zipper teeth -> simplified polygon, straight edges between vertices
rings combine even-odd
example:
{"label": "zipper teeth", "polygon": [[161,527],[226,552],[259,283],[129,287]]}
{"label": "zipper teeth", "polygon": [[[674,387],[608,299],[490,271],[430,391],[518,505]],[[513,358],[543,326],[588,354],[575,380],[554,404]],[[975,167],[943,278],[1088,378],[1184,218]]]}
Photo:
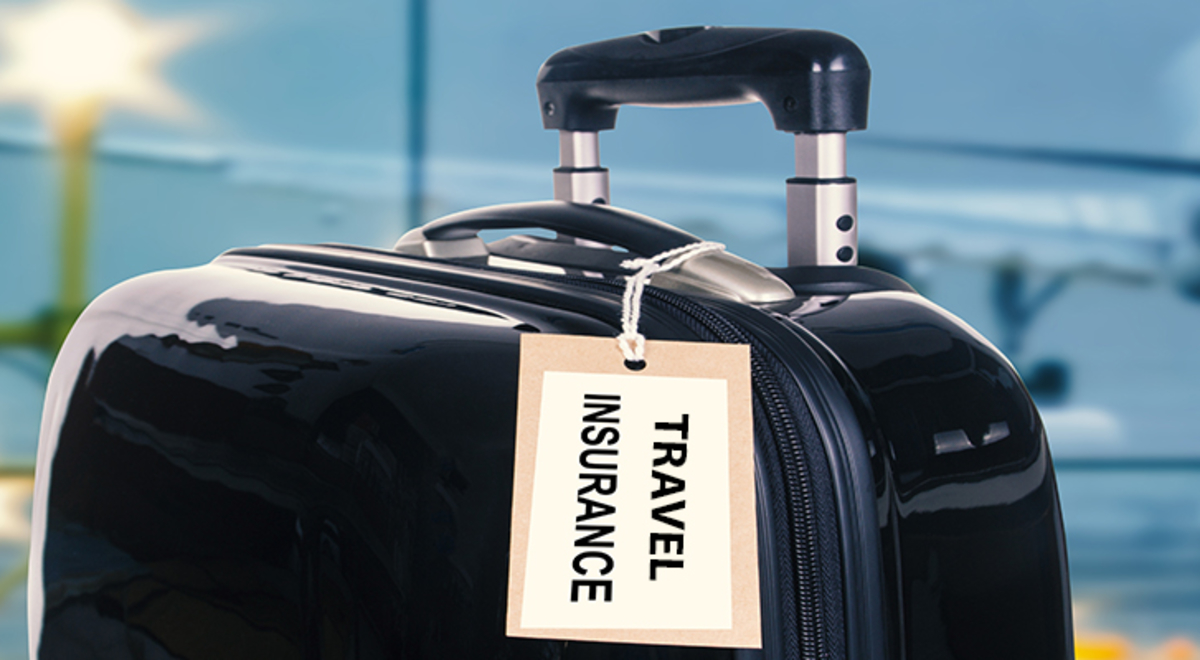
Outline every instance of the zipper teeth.
{"label": "zipper teeth", "polygon": [[[795,562],[801,658],[825,658],[823,639],[818,626],[823,619],[823,605],[816,591],[814,570],[818,563],[818,546],[812,522],[815,518],[808,466],[797,458],[801,455],[799,432],[792,420],[786,397],[782,393],[774,376],[760,358],[752,361],[751,367],[754,381],[769,411],[768,419],[774,438],[784,440],[782,455],[790,508],[793,547],[799,561]],[[758,356],[766,354],[765,348],[751,335],[716,313],[684,297],[647,288],[645,293],[663,302],[676,306],[690,315],[711,331],[721,342],[750,344]]]}
{"label": "zipper teeth", "polygon": [[[798,459],[802,454],[800,434],[791,417],[787,399],[782,393],[776,378],[763,362],[762,357],[769,352],[755,337],[724,317],[686,297],[653,287],[646,287],[644,295],[684,312],[723,343],[744,343],[752,346],[751,368],[754,388],[760,396],[775,438],[783,440],[783,461],[791,524],[797,601],[801,658],[824,658],[826,653],[820,625],[824,618],[823,605],[817,591],[815,570],[819,560],[818,544],[812,522],[816,519],[808,465]],[[615,282],[570,276],[548,276],[553,279],[602,290],[623,291],[624,286]]]}

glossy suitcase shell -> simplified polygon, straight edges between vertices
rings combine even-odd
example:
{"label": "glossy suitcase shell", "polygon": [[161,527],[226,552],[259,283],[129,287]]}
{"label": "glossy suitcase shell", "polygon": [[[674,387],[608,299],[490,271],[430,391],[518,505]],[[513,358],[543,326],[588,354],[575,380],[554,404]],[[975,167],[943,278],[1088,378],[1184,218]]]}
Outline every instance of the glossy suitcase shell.
{"label": "glossy suitcase shell", "polygon": [[230,251],[205,267],[142,276],[104,293],[86,310],[63,348],[51,378],[38,462],[30,578],[30,642],[38,657],[167,658],[1063,658],[1072,655],[1065,550],[1051,463],[1039,417],[1013,367],[981,336],[892,276],[856,266],[808,265],[777,269],[762,276],[787,292],[754,302],[730,293],[753,267],[725,263],[732,280],[668,279],[647,291],[642,330],[649,338],[750,343],[755,377],[755,445],[764,646],[762,651],[668,647],[507,638],[504,629],[519,337],[534,332],[614,336],[619,322],[622,284],[611,251],[517,236],[491,244],[489,254],[561,266],[557,275],[495,267],[469,252],[440,259],[427,251],[470,244],[481,227],[535,226],[648,254],[699,239],[646,218],[608,207],[558,201],[471,211],[435,222],[401,242],[404,253],[347,246],[271,246]]}

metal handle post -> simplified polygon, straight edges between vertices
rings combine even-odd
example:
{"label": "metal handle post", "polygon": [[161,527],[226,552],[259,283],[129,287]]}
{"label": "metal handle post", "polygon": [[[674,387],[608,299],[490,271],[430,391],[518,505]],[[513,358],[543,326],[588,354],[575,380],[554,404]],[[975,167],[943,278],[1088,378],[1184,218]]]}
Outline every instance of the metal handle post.
{"label": "metal handle post", "polygon": [[559,132],[560,138],[560,166],[554,170],[554,196],[555,200],[589,204],[608,204],[610,199],[608,169],[600,166],[599,157],[599,137],[597,132],[569,131],[563,130]]}
{"label": "metal handle post", "polygon": [[787,180],[788,260],[789,266],[819,266],[856,265],[858,261],[856,180],[846,176],[846,133],[796,133],[795,139],[796,177]]}

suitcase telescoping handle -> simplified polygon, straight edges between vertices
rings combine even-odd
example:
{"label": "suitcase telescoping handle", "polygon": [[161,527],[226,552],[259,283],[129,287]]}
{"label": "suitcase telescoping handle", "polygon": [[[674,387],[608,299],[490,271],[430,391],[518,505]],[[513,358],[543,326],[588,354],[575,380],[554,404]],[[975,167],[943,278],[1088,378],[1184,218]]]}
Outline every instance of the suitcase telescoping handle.
{"label": "suitcase telescoping handle", "polygon": [[844,132],[866,128],[870,69],[862,52],[852,41],[834,33],[813,30],[750,28],[686,27],[645,33],[572,47],[556,52],[541,67],[536,81],[545,128],[590,133],[614,128],[619,107],[626,104],[665,107],[715,105],[761,102],[768,108],[778,130],[796,133]]}
{"label": "suitcase telescoping handle", "polygon": [[796,29],[691,27],[655,31],[567,48],[552,55],[539,70],[537,86],[544,127],[560,131],[560,167],[555,170],[555,199],[585,203],[609,203],[608,171],[599,164],[598,131],[614,128],[620,105],[679,107],[761,102],[768,108],[778,130],[795,133],[796,177],[788,180],[788,248],[790,265],[852,265],[857,263],[857,218],[855,181],[845,175],[845,132],[866,128],[870,70],[865,56],[850,39],[828,32]]}

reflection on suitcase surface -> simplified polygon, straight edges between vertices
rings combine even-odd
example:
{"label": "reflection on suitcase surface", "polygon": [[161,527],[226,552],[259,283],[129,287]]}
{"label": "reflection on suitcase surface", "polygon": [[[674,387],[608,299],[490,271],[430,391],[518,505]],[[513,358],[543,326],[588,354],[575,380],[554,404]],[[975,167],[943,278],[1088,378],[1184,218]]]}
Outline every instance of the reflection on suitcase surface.
{"label": "reflection on suitcase surface", "polygon": [[[554,201],[479,209],[446,217],[404,236],[393,251],[343,246],[272,246],[232,250],[205,267],[149,275],[109,290],[86,311],[62,351],[52,381],[39,457],[30,599],[38,657],[94,657],[933,658],[1065,658],[1072,647],[1065,551],[1054,476],[1040,419],[1013,367],[986,339],[891,276],[858,266],[856,182],[845,174],[845,132],[865,128],[869,69],[855,45],[829,32],[684,27],[562,50],[544,64],[538,83],[544,123],[561,134]],[[650,338],[751,345],[763,651],[751,651],[510,638],[504,635],[518,340],[527,332],[613,336],[621,315],[624,258],[647,257],[701,240],[666,224],[609,206],[607,172],[599,163],[597,131],[613,128],[620,104],[694,105],[763,101],[779,129],[796,135],[797,172],[787,183],[789,267],[772,270],[717,252],[655,277],[645,294],[642,331]],[[480,230],[550,229],[557,239],[515,236],[484,244]]]}

